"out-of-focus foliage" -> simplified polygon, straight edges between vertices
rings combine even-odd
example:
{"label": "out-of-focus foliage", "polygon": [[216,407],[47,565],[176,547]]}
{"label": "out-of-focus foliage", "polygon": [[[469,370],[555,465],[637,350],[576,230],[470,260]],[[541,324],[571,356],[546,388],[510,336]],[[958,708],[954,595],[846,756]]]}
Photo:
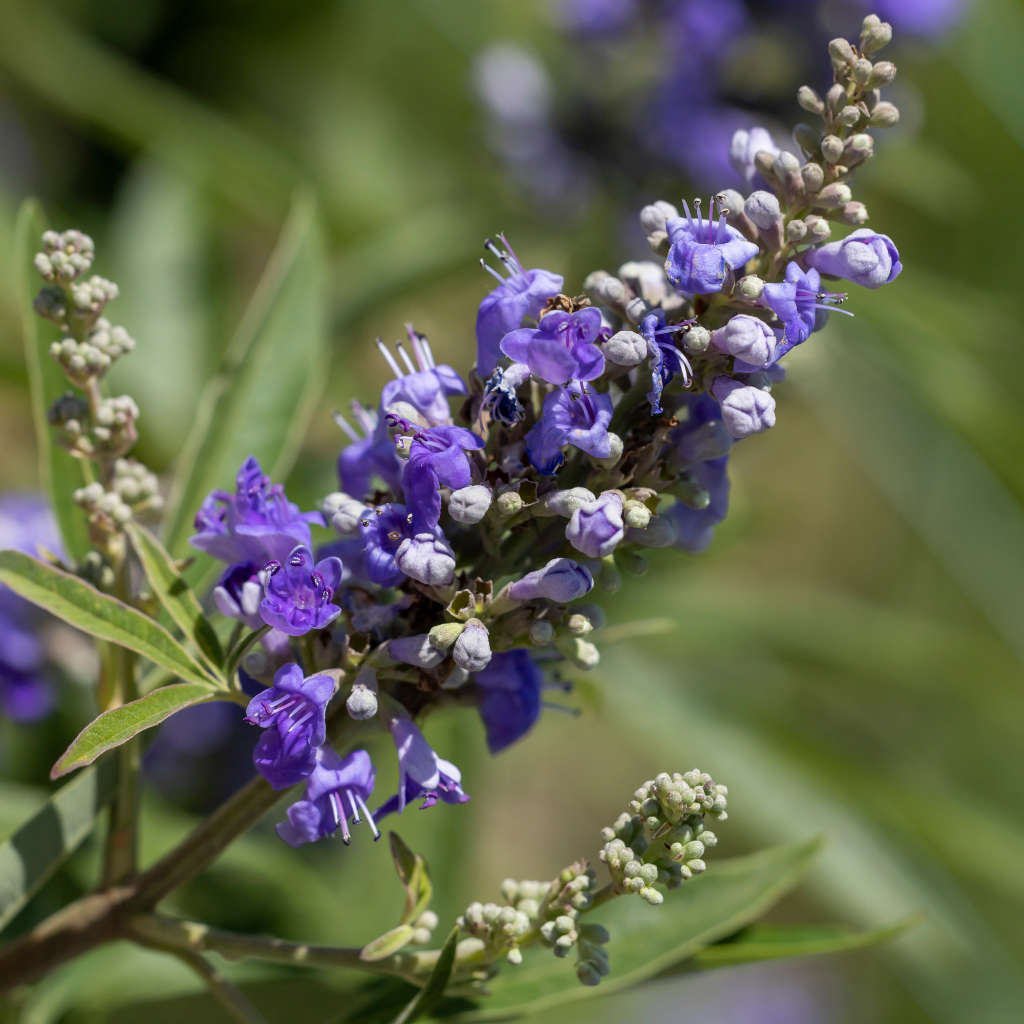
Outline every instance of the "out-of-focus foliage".
{"label": "out-of-focus foliage", "polygon": [[[510,874],[542,876],[598,843],[589,830],[619,806],[632,779],[680,762],[700,763],[730,781],[730,853],[824,831],[829,843],[801,912],[874,926],[922,910],[925,920],[891,947],[802,966],[717,972],[684,990],[695,1019],[704,999],[713,1019],[756,1020],[769,1003],[802,1020],[996,1022],[1013,1019],[1022,981],[1024,803],[1019,754],[1024,716],[1024,378],[1016,372],[1024,251],[1015,188],[1024,140],[1019,55],[1024,47],[1024,12],[1010,0],[978,0],[950,36],[933,46],[894,44],[891,55],[919,116],[884,146],[858,185],[874,217],[899,242],[905,273],[865,303],[792,356],[779,425],[734,459],[734,513],[700,558],[675,557],[610,601],[619,620],[670,617],[671,633],[623,642],[577,690],[580,719],[549,712],[530,741],[489,762],[475,727],[454,717],[429,722],[428,734],[473,780],[471,804],[412,815],[405,836],[429,861],[442,921]],[[489,283],[474,263],[482,236],[503,228],[532,263],[563,270],[569,283],[620,255],[623,214],[615,195],[601,193],[569,234],[553,209],[534,210],[491,160],[471,86],[472,61],[483,46],[508,38],[558,58],[545,4],[410,1],[406,3],[188,3],[6,2],[0,44],[0,188],[0,425],[6,444],[0,488],[38,486],[18,328],[23,314],[10,261],[16,206],[27,193],[42,198],[56,226],[79,225],[116,256],[112,274],[122,285],[119,314],[140,344],[115,381],[140,399],[142,453],[154,467],[168,469],[299,186],[315,194],[331,259],[332,369],[290,492],[300,502],[330,488],[338,437],[328,412],[385,378],[368,341],[412,320],[453,363],[469,362],[476,304]],[[262,831],[247,838],[176,898],[176,909],[230,928],[272,931],[303,940],[354,943],[393,924],[396,896],[385,849],[365,844],[290,851]],[[184,968],[110,947],[64,969],[33,996],[24,1021],[132,1019],[124,993],[196,992]],[[32,727],[0,723],[0,834],[10,832],[42,801],[46,769],[85,719],[83,693],[69,685],[56,718]],[[85,885],[96,853],[88,848],[55,877],[21,918],[25,927]],[[183,815],[152,795],[146,807],[147,863],[184,831]],[[305,999],[313,1013],[340,997],[304,978],[276,983],[282,1011]],[[648,990],[648,1020],[678,1020],[677,979]],[[610,995],[580,1011],[586,1021],[619,1020],[628,996]]]}

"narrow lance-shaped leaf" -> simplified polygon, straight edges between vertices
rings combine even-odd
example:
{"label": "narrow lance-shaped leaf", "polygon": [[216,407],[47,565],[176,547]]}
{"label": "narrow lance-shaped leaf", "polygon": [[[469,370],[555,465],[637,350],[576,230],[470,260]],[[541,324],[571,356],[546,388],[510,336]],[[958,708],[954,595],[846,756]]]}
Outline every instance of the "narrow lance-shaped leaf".
{"label": "narrow lance-shaped leaf", "polygon": [[[71,387],[58,364],[48,354],[42,328],[44,324],[33,310],[33,301],[42,283],[33,268],[32,257],[41,245],[41,237],[46,225],[40,206],[35,200],[26,200],[19,209],[15,229],[14,260],[17,287],[16,295],[22,320],[22,332],[37,450],[40,482],[52,505],[65,551],[72,560],[79,561],[90,548],[84,516],[70,496],[83,482],[80,462],[54,443],[47,413],[52,402]],[[54,340],[57,332],[53,326]]]}
{"label": "narrow lance-shaped leaf", "polygon": [[253,454],[276,480],[290,469],[313,408],[327,377],[324,371],[326,324],[323,260],[316,208],[309,198],[298,199],[240,325],[224,355],[221,370],[202,395],[192,429],[181,451],[176,486],[168,506],[166,545],[173,556],[183,553],[196,511],[206,494],[233,481],[243,460]]}
{"label": "narrow lance-shaped leaf", "polygon": [[0,929],[4,928],[56,870],[91,832],[97,815],[113,797],[116,785],[116,764],[110,762],[84,772],[58,789],[35,814],[0,845]]}
{"label": "narrow lance-shaped leaf", "polygon": [[102,754],[119,746],[141,732],[159,724],[173,714],[190,706],[224,698],[222,693],[215,690],[208,684],[182,683],[160,688],[134,701],[103,713],[87,725],[73,741],[51,770],[51,777],[56,778],[91,763]]}
{"label": "narrow lance-shaped leaf", "polygon": [[400,920],[402,924],[412,923],[426,910],[432,897],[432,885],[428,869],[424,858],[413,852],[395,832],[389,832],[390,849],[399,878],[406,892],[405,906]]}
{"label": "narrow lance-shaped leaf", "polygon": [[153,534],[138,524],[132,523],[128,527],[128,532],[147,579],[155,594],[171,618],[197,646],[214,669],[220,669],[224,657],[219,640],[209,621],[205,617],[199,602],[176,567],[172,558]]}
{"label": "narrow lance-shaped leaf", "polygon": [[393,1020],[391,1024],[411,1024],[435,1008],[442,999],[454,966],[456,956],[459,931],[457,927],[452,929],[439,955],[433,970],[425,985],[420,991]]}
{"label": "narrow lance-shaped leaf", "polygon": [[24,598],[72,625],[103,640],[109,641],[134,651],[183,679],[210,686],[217,682],[201,667],[175,638],[156,622],[117,599],[103,593],[77,577],[16,551],[0,551],[0,581]]}

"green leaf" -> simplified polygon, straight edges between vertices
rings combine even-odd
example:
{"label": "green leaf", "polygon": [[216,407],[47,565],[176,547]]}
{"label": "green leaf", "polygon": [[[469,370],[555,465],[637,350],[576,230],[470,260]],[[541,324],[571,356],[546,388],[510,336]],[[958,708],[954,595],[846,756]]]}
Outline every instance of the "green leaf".
{"label": "green leaf", "polygon": [[414,933],[413,927],[408,924],[400,924],[368,943],[360,952],[360,959],[369,962],[377,961],[385,958],[400,950],[410,942]]}
{"label": "green leaf", "polygon": [[623,990],[671,969],[694,956],[699,950],[735,932],[757,918],[801,880],[823,845],[817,837],[800,843],[772,848],[752,855],[723,861],[712,861],[706,873],[685,883],[678,892],[670,893],[662,906],[653,909],[637,898],[621,897],[600,918],[612,935],[609,947],[612,974],[597,987],[582,986],[577,980],[571,964],[545,950],[535,950],[521,967],[507,966],[489,985],[491,996],[476,1010],[452,1018],[460,1022],[512,1019],[561,1005]]}
{"label": "green leaf", "polygon": [[230,486],[245,458],[254,455],[272,478],[280,480],[291,466],[317,400],[326,381],[326,315],[323,261],[316,206],[310,198],[298,197],[275,250],[236,333],[227,348],[218,375],[203,392],[192,429],[183,446],[178,465],[178,478],[168,506],[166,545],[171,554],[182,553],[198,505],[213,488]]}
{"label": "green leaf", "polygon": [[129,523],[128,533],[147,579],[155,594],[172,619],[196,645],[215,671],[223,665],[224,655],[218,638],[212,626],[204,616],[199,602],[176,567],[170,555],[150,532],[138,524]]}
{"label": "green leaf", "polygon": [[844,952],[870,947],[890,940],[900,935],[921,920],[921,915],[914,915],[900,922],[872,930],[856,931],[839,925],[754,925],[746,929],[733,939],[709,946],[699,951],[691,961],[691,965],[699,969],[735,965],[766,960]]}
{"label": "green leaf", "polygon": [[0,929],[4,928],[25,904],[90,833],[97,815],[113,797],[116,785],[116,765],[112,761],[85,772],[56,791],[33,816],[0,845]]}
{"label": "green leaf", "polygon": [[412,923],[426,910],[430,903],[432,895],[432,885],[425,859],[413,853],[396,832],[389,832],[390,849],[399,878],[406,891],[406,903],[400,920],[402,924]]}
{"label": "green leaf", "polygon": [[77,577],[16,551],[0,551],[0,581],[24,598],[81,630],[134,651],[186,680],[210,686],[216,682],[162,626],[133,608],[95,588]]}
{"label": "green leaf", "polygon": [[103,753],[119,746],[139,733],[160,723],[173,714],[187,707],[223,698],[223,692],[213,689],[209,684],[195,683],[182,683],[160,688],[134,701],[102,713],[81,731],[51,770],[51,777],[56,778],[91,763]]}
{"label": "green leaf", "polygon": [[410,1024],[435,1008],[442,998],[454,965],[459,931],[457,927],[452,929],[440,953],[433,971],[424,986],[393,1020],[391,1024]]}
{"label": "green leaf", "polygon": [[[15,229],[14,259],[17,286],[15,291],[22,320],[22,333],[38,456],[40,482],[51,503],[65,550],[69,558],[78,562],[90,548],[85,517],[71,499],[72,492],[83,484],[81,466],[78,460],[54,443],[46,414],[52,402],[71,387],[58,364],[48,354],[42,332],[44,322],[33,311],[33,301],[42,283],[33,269],[32,257],[40,247],[42,234],[46,226],[41,208],[35,200],[26,200],[19,209]],[[58,330],[54,325],[52,332],[55,341]]]}

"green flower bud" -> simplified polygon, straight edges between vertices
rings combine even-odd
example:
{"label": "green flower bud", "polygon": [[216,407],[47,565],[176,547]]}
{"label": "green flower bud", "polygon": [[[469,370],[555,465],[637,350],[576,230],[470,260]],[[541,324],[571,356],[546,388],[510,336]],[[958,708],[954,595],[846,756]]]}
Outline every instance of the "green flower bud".
{"label": "green flower bud", "polygon": [[807,225],[803,220],[795,219],[788,222],[786,226],[786,240],[792,243],[797,243],[803,240],[807,234]]}
{"label": "green flower bud", "polygon": [[827,240],[831,235],[831,226],[827,220],[817,215],[809,215],[805,219],[808,235],[808,240],[815,243]]}
{"label": "green flower bud", "polygon": [[815,205],[829,209],[837,208],[852,200],[852,193],[850,187],[842,182],[833,182],[822,189],[815,198]]}
{"label": "green flower bud", "polygon": [[570,615],[567,620],[566,625],[570,633],[575,636],[585,636],[594,629],[594,625],[590,618],[577,612]]}
{"label": "green flower bud", "polygon": [[624,503],[623,512],[623,519],[626,526],[641,530],[646,529],[651,519],[652,514],[649,508],[641,502],[633,500],[628,500]]}
{"label": "green flower bud", "polygon": [[815,193],[820,190],[824,183],[824,171],[820,164],[809,162],[803,166],[801,170],[806,190],[810,193]]}
{"label": "green flower bud", "polygon": [[461,622],[441,623],[431,628],[428,633],[429,641],[436,649],[446,651],[454,644],[465,628],[465,624]]}
{"label": "green flower bud", "polygon": [[762,297],[765,281],[756,275],[751,274],[741,277],[737,282],[735,288],[735,294],[744,301],[753,303],[758,301]]}
{"label": "green flower bud", "polygon": [[548,646],[553,640],[555,631],[551,623],[545,620],[537,620],[530,625],[529,632],[530,643],[535,646]]}
{"label": "green flower bud", "polygon": [[499,495],[495,501],[494,505],[500,515],[504,517],[510,517],[521,511],[525,504],[523,500],[517,492],[513,490],[508,490]]}
{"label": "green flower bud", "polygon": [[702,355],[710,348],[711,335],[708,329],[699,324],[693,324],[683,333],[682,342],[683,349],[686,354],[692,356]]}

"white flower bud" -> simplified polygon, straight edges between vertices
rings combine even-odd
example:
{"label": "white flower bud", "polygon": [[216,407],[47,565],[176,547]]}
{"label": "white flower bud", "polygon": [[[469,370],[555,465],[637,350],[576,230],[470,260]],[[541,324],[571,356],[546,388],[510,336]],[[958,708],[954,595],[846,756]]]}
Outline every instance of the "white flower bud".
{"label": "white flower bud", "polygon": [[569,518],[581,507],[595,501],[595,496],[593,492],[583,487],[576,487],[568,489],[551,492],[542,498],[538,510],[538,514],[557,515]]}
{"label": "white flower bud", "polygon": [[451,492],[448,508],[449,513],[454,520],[465,525],[474,525],[484,518],[493,500],[493,494],[490,488],[481,484],[474,484]]}
{"label": "white flower bud", "polygon": [[365,505],[343,492],[333,492],[324,498],[321,505],[321,509],[326,520],[339,534],[349,535],[358,531],[360,519],[365,509]]}
{"label": "white flower bud", "polygon": [[618,366],[629,367],[637,366],[646,359],[648,345],[646,340],[640,335],[631,331],[619,331],[610,338],[604,345],[602,350],[606,360]]}
{"label": "white flower bud", "polygon": [[756,190],[746,200],[744,204],[744,211],[751,221],[758,227],[766,230],[771,228],[777,224],[781,218],[781,210],[778,198],[773,193],[762,190]]}

